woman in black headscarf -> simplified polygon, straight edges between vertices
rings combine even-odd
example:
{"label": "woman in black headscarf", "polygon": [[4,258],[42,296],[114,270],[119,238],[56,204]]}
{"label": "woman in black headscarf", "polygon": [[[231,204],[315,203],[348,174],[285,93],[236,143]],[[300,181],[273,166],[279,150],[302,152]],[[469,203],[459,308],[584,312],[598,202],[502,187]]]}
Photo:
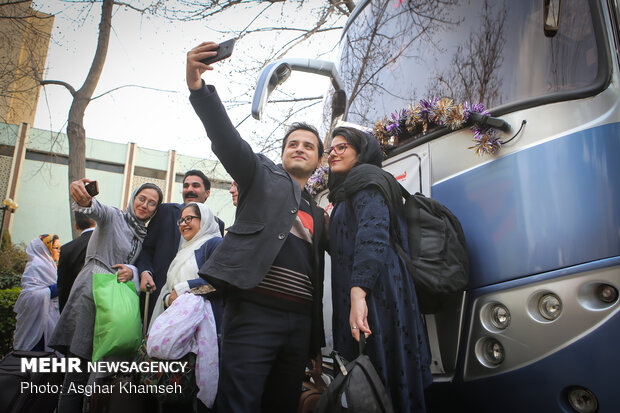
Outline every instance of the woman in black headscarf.
{"label": "woman in black headscarf", "polygon": [[328,149],[330,170],[329,186],[330,190],[329,198],[334,206],[330,219],[330,250],[332,262],[332,286],[334,346],[348,359],[356,358],[360,331],[369,337],[366,352],[372,361],[385,385],[396,412],[425,412],[424,390],[432,381],[430,370],[430,353],[424,327],[418,305],[414,284],[405,264],[394,248],[393,242],[397,242],[408,252],[406,223],[403,218],[401,190],[394,177],[380,168],[383,156],[378,143],[372,136],[353,128],[339,127],[333,133],[332,146]]}

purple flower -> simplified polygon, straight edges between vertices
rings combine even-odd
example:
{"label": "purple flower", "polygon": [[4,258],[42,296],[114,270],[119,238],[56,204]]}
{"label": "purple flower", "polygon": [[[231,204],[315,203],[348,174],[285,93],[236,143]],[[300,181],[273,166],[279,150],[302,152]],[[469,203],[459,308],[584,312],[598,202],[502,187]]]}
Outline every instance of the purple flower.
{"label": "purple flower", "polygon": [[474,113],[478,113],[486,115],[489,115],[490,113],[491,112],[487,111],[482,103],[478,103],[476,104],[470,104],[468,111]]}
{"label": "purple flower", "polygon": [[387,126],[386,129],[390,132],[394,133],[398,133],[399,126],[397,122],[394,122]]}

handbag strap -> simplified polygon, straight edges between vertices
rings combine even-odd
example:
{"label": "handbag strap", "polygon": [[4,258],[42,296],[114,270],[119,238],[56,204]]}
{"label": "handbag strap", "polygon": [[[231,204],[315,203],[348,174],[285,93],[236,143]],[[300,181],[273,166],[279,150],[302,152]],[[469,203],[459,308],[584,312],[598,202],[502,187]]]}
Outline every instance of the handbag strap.
{"label": "handbag strap", "polygon": [[364,353],[365,348],[367,339],[366,340],[366,335],[360,331],[359,350],[359,355],[363,355]]}
{"label": "handbag strap", "polygon": [[148,315],[149,301],[150,293],[147,285],[147,288],[145,298],[144,310],[143,321],[143,325],[142,332],[143,338],[146,338],[147,332],[147,325]]}

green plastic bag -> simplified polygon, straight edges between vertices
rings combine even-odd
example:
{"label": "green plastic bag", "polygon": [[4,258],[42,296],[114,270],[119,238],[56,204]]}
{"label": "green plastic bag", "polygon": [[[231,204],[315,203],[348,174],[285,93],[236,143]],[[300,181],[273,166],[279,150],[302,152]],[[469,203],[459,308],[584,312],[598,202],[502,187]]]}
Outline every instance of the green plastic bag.
{"label": "green plastic bag", "polygon": [[132,358],[134,357],[141,342],[141,326],[139,306],[139,299],[133,283],[127,283],[117,282],[117,274],[93,274],[93,294],[96,310],[94,330],[92,360],[95,362],[106,356],[118,356]]}

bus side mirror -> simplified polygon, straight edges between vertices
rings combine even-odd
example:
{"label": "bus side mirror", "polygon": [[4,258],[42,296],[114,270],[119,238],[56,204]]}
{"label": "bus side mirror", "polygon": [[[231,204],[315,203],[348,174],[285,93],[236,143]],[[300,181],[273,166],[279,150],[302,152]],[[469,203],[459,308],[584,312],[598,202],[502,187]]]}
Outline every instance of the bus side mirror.
{"label": "bus side mirror", "polygon": [[562,0],[543,0],[544,22],[543,28],[545,36],[550,38],[555,36],[559,30],[560,24],[560,18],[561,6]]}
{"label": "bus side mirror", "polygon": [[[339,77],[333,62],[313,59],[292,58],[275,61],[269,64],[264,68],[259,77],[252,102],[251,113],[255,119],[260,120],[265,106],[270,95],[276,87],[288,79],[292,71],[296,70],[330,77],[333,85],[336,91],[343,91],[343,84]],[[346,107],[345,102],[345,109],[340,109],[344,114]]]}
{"label": "bus side mirror", "polygon": [[284,62],[277,61],[267,65],[260,74],[252,103],[251,110],[252,115],[255,119],[260,120],[264,107],[266,104],[269,97],[275,88],[289,78],[292,71],[290,65]]}

